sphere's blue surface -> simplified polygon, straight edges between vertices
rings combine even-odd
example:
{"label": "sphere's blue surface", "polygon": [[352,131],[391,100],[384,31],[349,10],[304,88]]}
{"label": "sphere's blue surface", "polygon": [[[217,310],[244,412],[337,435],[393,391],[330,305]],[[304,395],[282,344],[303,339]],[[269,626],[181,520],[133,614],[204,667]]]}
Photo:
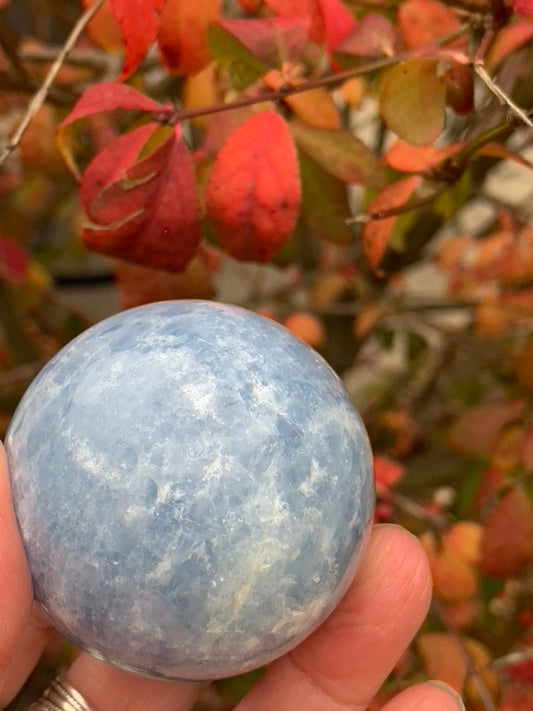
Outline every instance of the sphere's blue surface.
{"label": "sphere's blue surface", "polygon": [[347,589],[364,547],[373,512],[373,483],[370,448],[364,428],[337,377],[318,355],[277,324],[242,309],[207,302],[183,301],[153,304],[121,313],[90,328],[55,356],[28,389],[13,418],[6,439],[15,508],[33,578],[35,595],[57,627],[80,647],[119,666],[148,675],[193,680],[220,678],[258,667],[292,648],[325,619]]}

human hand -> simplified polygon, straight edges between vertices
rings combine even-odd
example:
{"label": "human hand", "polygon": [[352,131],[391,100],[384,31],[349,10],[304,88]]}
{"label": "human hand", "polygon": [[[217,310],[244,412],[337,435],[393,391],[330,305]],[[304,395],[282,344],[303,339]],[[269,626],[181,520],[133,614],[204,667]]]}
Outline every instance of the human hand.
{"label": "human hand", "polygon": [[[254,687],[238,705],[234,711],[364,711],[415,634],[426,614],[431,595],[431,581],[425,556],[416,539],[399,527],[386,525],[374,529],[365,557],[354,582],[337,608],[321,627],[293,651],[272,663]],[[5,456],[2,450],[0,454],[0,701],[0,709],[14,697],[37,662],[52,631],[36,606],[32,604],[31,583],[11,504]],[[92,711],[189,711],[206,685],[164,682],[141,678],[108,666],[81,652],[65,675],[66,681],[82,694]],[[386,704],[382,711],[455,711],[464,708],[455,693],[446,686],[429,682],[411,687]]]}

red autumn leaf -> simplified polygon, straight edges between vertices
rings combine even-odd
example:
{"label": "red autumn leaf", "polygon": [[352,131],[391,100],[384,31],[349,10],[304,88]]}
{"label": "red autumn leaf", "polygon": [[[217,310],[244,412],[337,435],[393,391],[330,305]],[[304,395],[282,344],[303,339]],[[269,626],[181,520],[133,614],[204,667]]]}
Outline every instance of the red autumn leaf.
{"label": "red autumn leaf", "polygon": [[503,694],[497,711],[530,711],[533,707],[533,689],[526,689],[509,685],[506,685],[503,690]]}
{"label": "red autumn leaf", "polygon": [[220,26],[246,48],[254,57],[267,66],[276,67],[286,62],[297,62],[300,58],[308,36],[310,25],[310,18],[297,15],[273,18],[259,19],[241,19],[219,22]]}
{"label": "red autumn leaf", "polygon": [[235,131],[219,152],[210,174],[206,190],[206,203],[207,211],[217,230],[217,239],[230,254],[238,259],[265,262],[273,258],[289,237],[296,225],[301,197],[296,152],[285,121],[272,110],[252,117]]}
{"label": "red autumn leaf", "polygon": [[0,277],[10,283],[15,284],[20,284],[24,282],[27,276],[30,259],[27,251],[20,245],[11,239],[4,237],[0,237]]}
{"label": "red autumn leaf", "polygon": [[356,24],[354,17],[340,0],[265,0],[265,4],[277,14],[282,16],[299,15],[310,19],[309,39],[320,45],[324,45],[329,52],[333,51],[355,30]]}
{"label": "red autumn leaf", "polygon": [[485,402],[466,409],[456,420],[449,431],[448,440],[450,447],[455,451],[461,454],[472,455],[487,458],[492,454],[493,449],[504,426],[520,416],[524,409],[525,403],[521,400]]}
{"label": "red autumn leaf", "polygon": [[533,659],[528,658],[509,664],[505,666],[505,674],[512,680],[526,685],[533,686]]}
{"label": "red autumn leaf", "polygon": [[356,26],[354,31],[342,42],[336,48],[337,52],[359,56],[370,57],[394,56],[397,40],[397,33],[391,22],[381,15],[370,14],[363,17]]}
{"label": "red autumn leaf", "polygon": [[193,157],[197,164],[208,161],[214,157],[227,140],[237,128],[253,115],[252,110],[248,107],[243,107],[234,110],[212,115],[209,119],[202,141],[198,149],[194,152]]}
{"label": "red autumn leaf", "polygon": [[480,557],[479,566],[481,571],[487,575],[498,577],[503,577],[517,575],[529,564],[533,557],[533,507],[527,494],[520,485],[516,485],[511,492],[498,501],[487,517],[485,523],[480,545]]}
{"label": "red autumn leaf", "polygon": [[122,31],[126,47],[126,55],[120,79],[123,80],[127,78],[137,69],[155,40],[159,21],[159,15],[165,0],[122,0],[109,0],[112,11]]}
{"label": "red autumn leaf", "polygon": [[322,15],[318,5],[317,0],[264,0],[265,4],[276,14],[282,16],[295,16],[297,15],[308,18],[310,22],[309,39],[317,44],[321,44],[324,40],[324,27]]}
{"label": "red autumn leaf", "polygon": [[350,36],[356,28],[356,21],[344,3],[339,0],[316,0],[322,17],[324,32],[325,47],[331,52],[336,50],[340,44]]}
{"label": "red autumn leaf", "polygon": [[[385,252],[394,228],[397,219],[396,215],[387,218],[373,220],[364,225],[362,236],[364,254],[369,264],[377,275],[381,275],[379,264]],[[382,211],[400,207],[406,203],[423,180],[418,176],[411,176],[388,186],[373,199],[368,206],[367,211],[369,215],[377,214]]]}
{"label": "red autumn leaf", "polygon": [[523,16],[529,17],[533,16],[533,0],[512,0],[511,4],[514,12],[518,15]]}
{"label": "red autumn leaf", "polygon": [[213,23],[217,21],[220,15],[220,0],[203,0],[199,2],[184,2],[184,0],[166,0],[160,16],[160,24],[158,34],[158,43],[163,63],[171,73],[179,75],[190,75],[201,71],[211,60],[207,39],[207,28]]}
{"label": "red autumn leaf", "polygon": [[525,158],[515,153],[502,144],[491,142],[481,147],[475,154],[499,158],[510,160],[528,169],[533,169],[533,164]]}
{"label": "red autumn leaf", "polygon": [[454,143],[442,149],[438,149],[431,146],[414,146],[399,139],[388,149],[384,157],[385,162],[393,169],[401,172],[416,173],[425,172],[433,168],[444,160],[460,151],[465,143]]}
{"label": "red autumn leaf", "polygon": [[533,39],[533,22],[529,21],[522,21],[506,26],[500,30],[490,48],[485,61],[487,68],[490,72],[494,72],[502,61],[508,56],[512,54],[523,45]]}
{"label": "red autumn leaf", "polygon": [[102,191],[121,178],[136,161],[140,152],[148,140],[159,126],[155,122],[140,127],[116,140],[99,153],[88,166],[83,175],[80,191],[81,202],[88,213],[92,204]]}
{"label": "red autumn leaf", "polygon": [[[112,146],[95,158],[84,175],[81,191],[84,208],[90,221],[83,229],[82,238],[88,248],[110,256],[172,272],[181,272],[196,253],[200,239],[200,219],[192,161],[181,135],[181,129],[178,125],[169,138],[145,158],[120,171],[112,183],[106,177]],[[131,144],[121,151],[125,165],[133,156],[132,145],[135,139],[130,139]],[[96,175],[100,169],[103,173],[101,182],[105,187],[95,196]]]}
{"label": "red autumn leaf", "polygon": [[210,274],[198,255],[193,258],[184,271],[174,274],[136,264],[121,262],[116,269],[115,274],[121,309],[127,309],[157,301],[181,299],[211,299],[214,295],[214,291],[210,281]]}
{"label": "red autumn leaf", "polygon": [[96,114],[119,109],[146,112],[163,112],[170,109],[158,103],[141,93],[123,84],[115,82],[104,82],[89,87],[82,95],[66,118],[61,123],[58,128],[62,129],[77,120]]}
{"label": "red autumn leaf", "polygon": [[376,455],[374,458],[374,477],[378,493],[387,490],[399,482],[402,478],[404,474],[404,466],[384,456]]}
{"label": "red autumn leaf", "polygon": [[466,115],[471,113],[473,109],[474,95],[473,87],[474,89],[473,72],[471,67],[458,62],[452,62],[450,70],[446,74],[447,83],[446,88],[446,105],[453,109],[454,112],[460,115]]}
{"label": "red autumn leaf", "polygon": [[[414,48],[430,44],[439,38],[452,32],[460,27],[460,22],[450,8],[436,0],[409,0],[399,5],[398,14],[398,26],[407,48]],[[466,39],[461,38],[449,46],[466,48]]]}

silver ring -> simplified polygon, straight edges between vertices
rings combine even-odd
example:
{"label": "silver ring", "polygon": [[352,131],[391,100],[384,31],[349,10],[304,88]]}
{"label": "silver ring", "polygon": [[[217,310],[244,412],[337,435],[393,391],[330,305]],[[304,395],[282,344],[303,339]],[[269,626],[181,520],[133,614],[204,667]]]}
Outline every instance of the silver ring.
{"label": "silver ring", "polygon": [[28,708],[28,711],[92,711],[82,695],[67,682],[59,677],[57,677],[44,692],[41,697]]}

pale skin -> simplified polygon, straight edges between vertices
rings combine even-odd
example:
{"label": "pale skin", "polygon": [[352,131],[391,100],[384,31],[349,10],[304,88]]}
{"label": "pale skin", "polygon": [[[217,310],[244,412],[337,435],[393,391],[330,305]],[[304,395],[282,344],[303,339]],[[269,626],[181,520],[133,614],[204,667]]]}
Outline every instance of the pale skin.
{"label": "pale skin", "polygon": [[[260,680],[234,711],[364,711],[367,707],[415,634],[426,614],[431,599],[431,581],[425,556],[416,539],[399,527],[386,525],[375,527],[363,562],[351,587],[337,608],[321,627],[297,648],[272,664]],[[51,631],[32,600],[31,582],[12,509],[5,456],[2,449],[0,455],[0,676],[0,708],[8,704],[18,692],[38,660]],[[106,665],[82,653],[74,661],[66,676],[67,680],[82,693],[94,711],[189,711],[205,687],[201,685],[163,682],[139,678]],[[459,697],[447,686],[426,683],[410,687],[387,703],[382,711],[456,711],[463,708]]]}

